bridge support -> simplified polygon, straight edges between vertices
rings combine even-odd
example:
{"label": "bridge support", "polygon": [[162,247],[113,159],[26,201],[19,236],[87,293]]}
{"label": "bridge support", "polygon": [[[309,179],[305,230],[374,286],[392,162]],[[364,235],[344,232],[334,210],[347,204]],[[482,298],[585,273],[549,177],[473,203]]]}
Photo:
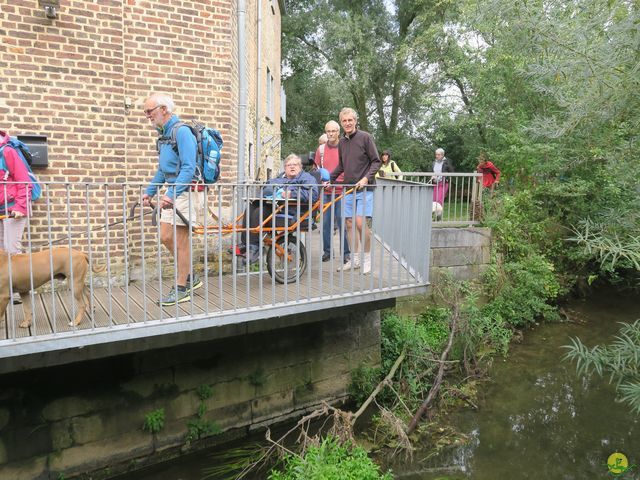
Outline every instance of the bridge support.
{"label": "bridge support", "polygon": [[[336,403],[345,400],[351,371],[360,364],[377,365],[380,360],[380,308],[393,306],[395,299],[371,304],[253,322],[248,333],[217,338],[193,338],[190,343],[10,374],[0,376],[1,384],[9,387],[0,392],[0,478],[23,479],[56,478],[61,473],[68,477],[78,473],[94,472],[98,478],[124,471],[183,453],[185,448],[199,448],[245,434],[260,427],[299,415],[325,401]],[[164,415],[162,426],[155,434],[142,429],[145,419],[160,409]]]}

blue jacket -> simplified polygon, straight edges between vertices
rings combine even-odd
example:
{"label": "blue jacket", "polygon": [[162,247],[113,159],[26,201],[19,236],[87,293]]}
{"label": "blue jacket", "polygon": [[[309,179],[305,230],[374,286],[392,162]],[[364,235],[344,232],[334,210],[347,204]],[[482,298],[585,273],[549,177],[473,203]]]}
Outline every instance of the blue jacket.
{"label": "blue jacket", "polygon": [[[302,202],[309,202],[309,194],[311,193],[312,202],[316,201],[318,197],[318,189],[317,182],[314,177],[307,172],[303,171],[296,177],[291,180],[285,176],[281,175],[268,181],[263,190],[264,195],[274,195],[281,187],[285,192],[290,191],[292,199],[297,199]],[[297,187],[300,185],[308,185],[312,187]]]}
{"label": "blue jacket", "polygon": [[[169,184],[166,194],[170,198],[174,199],[189,188],[195,174],[197,148],[196,139],[188,126],[182,126],[177,130],[176,140],[179,156],[168,142],[160,144],[159,163],[158,169],[145,193],[151,196],[155,195],[158,189],[158,184]],[[163,127],[162,131],[158,130],[163,136],[170,137],[172,128],[180,119],[174,114]],[[178,161],[180,164],[180,170],[178,171]]]}

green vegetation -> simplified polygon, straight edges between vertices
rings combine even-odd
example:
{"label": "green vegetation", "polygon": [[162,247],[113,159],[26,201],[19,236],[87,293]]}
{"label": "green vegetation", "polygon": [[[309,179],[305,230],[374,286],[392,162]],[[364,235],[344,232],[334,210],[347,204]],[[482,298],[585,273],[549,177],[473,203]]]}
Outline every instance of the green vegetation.
{"label": "green vegetation", "polygon": [[196,393],[201,401],[205,401],[213,396],[213,389],[210,385],[204,384],[199,386],[196,390]]}
{"label": "green vegetation", "polygon": [[247,376],[247,379],[251,385],[255,387],[259,387],[263,386],[266,382],[266,373],[263,367],[258,367],[252,372]]}
{"label": "green vegetation", "polygon": [[143,430],[153,434],[160,432],[164,428],[165,420],[165,412],[163,408],[159,408],[159,409],[149,412],[145,417],[142,427]]}
{"label": "green vegetation", "polygon": [[191,442],[209,436],[218,434],[222,431],[218,425],[214,422],[205,418],[207,410],[206,400],[213,396],[213,390],[211,386],[206,384],[202,384],[196,389],[196,393],[200,401],[195,419],[190,420],[187,424],[187,429],[188,429],[186,437],[187,442]]}
{"label": "green vegetation", "polygon": [[[448,336],[448,312],[442,309],[434,309],[418,319],[399,316],[394,313],[387,313],[384,317],[381,325],[382,343],[382,363],[380,368],[361,366],[352,372],[352,382],[350,388],[350,394],[358,404],[362,403],[390,369],[403,350],[406,354],[407,359],[403,362],[397,375],[403,379],[401,390],[405,401],[418,402],[424,388],[423,379],[429,379],[434,367],[433,358]],[[392,402],[395,397],[390,389],[382,392],[378,399],[382,403]],[[430,317],[436,320],[430,322]]]}
{"label": "green vegetation", "polygon": [[272,470],[269,476],[269,480],[389,480],[393,478],[391,473],[381,474],[378,466],[367,456],[367,452],[361,447],[342,444],[331,436],[323,439],[320,445],[309,447],[303,455],[296,455],[292,454],[285,457],[283,472]]}

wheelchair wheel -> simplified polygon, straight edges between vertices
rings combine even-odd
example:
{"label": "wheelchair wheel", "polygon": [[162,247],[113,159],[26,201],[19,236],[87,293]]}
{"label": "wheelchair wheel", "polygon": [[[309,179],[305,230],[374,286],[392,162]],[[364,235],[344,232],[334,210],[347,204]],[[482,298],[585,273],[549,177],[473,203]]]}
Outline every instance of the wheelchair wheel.
{"label": "wheelchair wheel", "polygon": [[[276,282],[283,284],[288,283],[292,283],[302,276],[306,269],[307,265],[307,253],[304,244],[294,236],[289,236],[288,239],[284,236],[277,240],[278,249],[271,245],[267,251],[267,268],[270,275],[274,278]],[[285,259],[285,239],[286,241],[286,252],[289,258]]]}

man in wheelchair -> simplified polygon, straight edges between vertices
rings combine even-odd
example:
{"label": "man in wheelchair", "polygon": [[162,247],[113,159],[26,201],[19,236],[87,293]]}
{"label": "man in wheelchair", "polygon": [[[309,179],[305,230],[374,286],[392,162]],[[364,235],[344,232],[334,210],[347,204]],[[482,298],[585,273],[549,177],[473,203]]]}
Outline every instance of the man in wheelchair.
{"label": "man in wheelchair", "polygon": [[[284,161],[284,173],[275,178],[269,180],[262,188],[262,198],[252,200],[249,205],[248,217],[249,221],[249,228],[259,227],[262,223],[264,228],[269,228],[273,225],[282,226],[283,222],[280,217],[287,217],[286,221],[289,226],[296,221],[299,215],[305,213],[318,198],[319,187],[315,178],[310,174],[303,171],[302,162],[299,156],[291,154]],[[246,231],[243,235],[246,248],[247,262],[256,263],[260,257],[260,233],[248,233],[248,242]],[[265,223],[266,219],[274,212],[274,207],[287,203],[287,213],[283,210],[278,211],[274,217]],[[247,228],[246,219],[243,223],[243,227]]]}

